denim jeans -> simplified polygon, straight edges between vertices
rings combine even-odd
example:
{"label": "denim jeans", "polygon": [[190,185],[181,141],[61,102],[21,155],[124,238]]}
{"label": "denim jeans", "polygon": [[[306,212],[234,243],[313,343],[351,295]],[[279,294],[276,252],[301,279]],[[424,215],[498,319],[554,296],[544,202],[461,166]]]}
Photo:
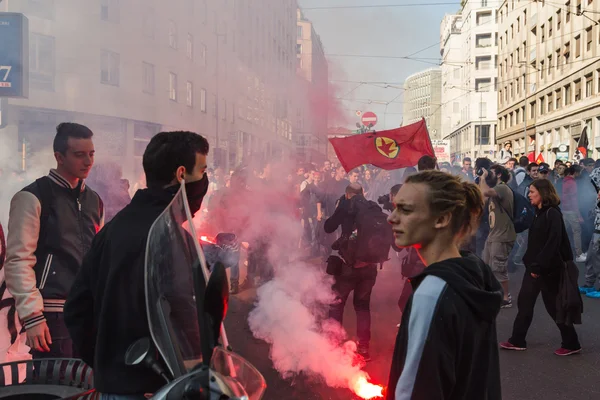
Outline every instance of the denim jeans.
{"label": "denim jeans", "polygon": [[100,393],[99,396],[99,400],[146,400],[146,399],[145,395],[126,395],[112,394]]}
{"label": "denim jeans", "polygon": [[343,273],[335,278],[333,289],[336,294],[336,302],[330,306],[329,317],[343,324],[343,315],[346,302],[350,293],[354,290],[353,303],[357,318],[357,334],[359,341],[359,345],[368,347],[371,336],[371,322],[370,303],[372,290],[375,284],[377,275],[377,265],[371,265],[360,268],[344,267]]}
{"label": "denim jeans", "polygon": [[589,287],[594,287],[598,290],[600,290],[600,234],[594,233],[590,242],[589,247],[587,252],[587,256],[585,264],[585,285]]}

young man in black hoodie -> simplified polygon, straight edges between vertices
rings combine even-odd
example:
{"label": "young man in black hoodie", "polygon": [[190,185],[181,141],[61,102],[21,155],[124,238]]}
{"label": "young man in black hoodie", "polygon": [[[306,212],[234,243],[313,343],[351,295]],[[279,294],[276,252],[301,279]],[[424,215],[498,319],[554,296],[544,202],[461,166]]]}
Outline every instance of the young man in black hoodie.
{"label": "young man in black hoodie", "polygon": [[460,243],[474,230],[481,215],[483,202],[480,191],[473,183],[461,182],[458,178],[439,171],[426,171],[409,177],[396,196],[394,202],[396,207],[390,218],[397,247],[416,247],[426,267],[424,272],[411,280],[414,290],[403,314],[401,327],[398,333],[386,396],[387,400],[431,399],[462,400],[484,399],[491,400],[501,399],[499,357],[496,342],[496,318],[502,302],[502,290],[489,267],[473,254],[459,252]]}
{"label": "young man in black hoodie", "polygon": [[[146,308],[144,275],[146,244],[151,226],[170,203],[180,187],[183,178],[186,183],[186,193],[192,215],[197,212],[208,189],[208,179],[205,175],[209,145],[205,138],[192,132],[162,132],[153,137],[145,150],[143,163],[148,189],[138,190],[131,202],[108,223],[95,238],[78,274],[64,308],[64,318],[75,346],[86,363],[93,367],[95,388],[101,393],[101,398],[136,400],[145,398],[144,394],[156,391],[163,383],[152,370],[124,365],[125,354],[129,346],[140,338],[150,337]],[[186,313],[179,307],[173,312]]]}

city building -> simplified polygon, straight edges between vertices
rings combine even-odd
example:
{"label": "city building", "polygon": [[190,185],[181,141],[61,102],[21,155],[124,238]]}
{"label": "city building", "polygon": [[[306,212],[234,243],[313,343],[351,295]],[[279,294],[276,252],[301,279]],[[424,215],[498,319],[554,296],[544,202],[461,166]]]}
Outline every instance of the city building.
{"label": "city building", "polygon": [[[7,127],[0,129],[1,144],[32,154],[50,153],[56,125],[64,120],[86,124],[94,131],[98,162],[117,161],[122,165],[126,177],[137,180],[142,174],[141,157],[150,138],[160,130],[191,130],[206,136],[211,144],[210,166],[235,167],[250,157],[260,161],[286,158],[293,153],[294,108],[296,67],[297,0],[269,1],[269,12],[265,12],[264,2],[244,1],[188,0],[173,3],[153,0],[134,2],[107,0],[88,2],[73,0],[23,0],[0,3],[0,11],[24,13],[29,21],[29,88],[28,99],[10,98],[2,111]],[[12,165],[22,166],[20,153]]]}
{"label": "city building", "polygon": [[498,119],[499,129],[496,141],[500,145],[507,141],[512,141],[515,152],[519,154],[533,154],[536,159],[541,154],[546,162],[552,163],[557,159],[572,159],[584,126],[586,128],[592,156],[598,159],[600,144],[600,110],[598,106],[600,90],[600,67],[597,60],[600,55],[600,2],[588,0],[562,0],[551,2],[517,2],[504,0],[498,10],[499,30],[499,98]]}
{"label": "city building", "polygon": [[298,161],[315,162],[322,162],[326,157],[327,150],[328,106],[329,93],[328,84],[328,64],[326,59],[322,42],[311,21],[305,18],[302,11],[297,9],[297,41],[296,45],[297,65],[297,93],[300,93],[296,102],[296,117],[295,136],[296,154]]}
{"label": "city building", "polygon": [[430,136],[432,140],[441,139],[441,69],[437,68],[432,68],[416,73],[406,78],[404,84],[403,125],[409,125],[419,121],[423,118],[425,118]]}
{"label": "city building", "polygon": [[443,138],[449,140],[453,160],[459,161],[466,157],[476,158],[481,157],[495,158],[496,150],[495,141],[497,105],[497,45],[498,33],[495,15],[495,6],[492,1],[467,0],[462,2],[462,7],[458,14],[445,16],[441,24],[442,88],[442,122]]}

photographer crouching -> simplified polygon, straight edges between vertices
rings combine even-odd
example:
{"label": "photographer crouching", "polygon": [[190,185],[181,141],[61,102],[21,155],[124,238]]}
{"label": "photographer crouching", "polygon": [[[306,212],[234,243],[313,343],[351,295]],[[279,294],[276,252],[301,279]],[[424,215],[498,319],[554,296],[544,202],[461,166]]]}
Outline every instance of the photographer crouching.
{"label": "photographer crouching", "polygon": [[371,332],[371,322],[370,305],[372,289],[375,284],[377,275],[377,266],[388,260],[388,255],[393,239],[391,227],[387,222],[387,216],[375,202],[366,200],[364,196],[362,186],[356,183],[352,183],[346,187],[345,195],[340,198],[334,213],[330,218],[325,221],[324,227],[325,233],[331,233],[341,226],[342,236],[332,245],[332,249],[337,251],[340,256],[332,255],[327,261],[327,273],[335,277],[333,288],[337,297],[335,302],[330,308],[329,316],[343,325],[343,312],[349,294],[354,290],[354,307],[357,319],[358,352],[366,361],[370,360],[369,347]]}

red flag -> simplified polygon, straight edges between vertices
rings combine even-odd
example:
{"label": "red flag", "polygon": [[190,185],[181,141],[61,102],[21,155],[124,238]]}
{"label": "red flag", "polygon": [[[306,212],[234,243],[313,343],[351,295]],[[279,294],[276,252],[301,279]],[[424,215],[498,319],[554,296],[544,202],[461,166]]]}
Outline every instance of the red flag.
{"label": "red flag", "polygon": [[545,161],[543,156],[541,152],[537,157],[535,161],[538,164],[544,163]]}
{"label": "red flag", "polygon": [[435,156],[424,118],[422,121],[406,126],[390,130],[364,133],[343,138],[333,138],[329,139],[341,164],[347,172],[361,165],[370,164],[383,169],[392,170],[417,165],[419,159],[424,155]]}
{"label": "red flag", "polygon": [[535,162],[535,153],[533,152],[529,152],[527,156],[530,162],[531,163]]}

